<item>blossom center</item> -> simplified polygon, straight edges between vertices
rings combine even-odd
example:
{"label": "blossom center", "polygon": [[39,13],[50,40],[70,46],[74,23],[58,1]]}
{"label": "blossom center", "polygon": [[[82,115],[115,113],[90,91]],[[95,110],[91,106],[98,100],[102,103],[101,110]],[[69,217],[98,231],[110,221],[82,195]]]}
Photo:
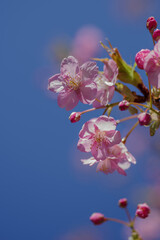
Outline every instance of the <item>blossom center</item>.
{"label": "blossom center", "polygon": [[98,131],[95,136],[95,141],[99,144],[97,145],[101,145],[103,141],[104,143],[106,136],[106,135],[104,131]]}
{"label": "blossom center", "polygon": [[69,75],[66,76],[65,79],[66,84],[70,89],[74,90],[78,90],[80,83],[80,75],[76,74],[75,77],[72,77]]}

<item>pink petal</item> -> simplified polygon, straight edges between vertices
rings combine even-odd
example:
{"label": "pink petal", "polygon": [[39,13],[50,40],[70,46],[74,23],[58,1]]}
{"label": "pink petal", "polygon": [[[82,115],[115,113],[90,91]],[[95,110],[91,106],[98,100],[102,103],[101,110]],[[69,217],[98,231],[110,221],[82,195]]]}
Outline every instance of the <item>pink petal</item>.
{"label": "pink petal", "polygon": [[154,51],[151,51],[144,60],[144,69],[148,74],[150,71],[154,71],[156,67],[156,55]]}
{"label": "pink petal", "polygon": [[107,150],[108,149],[105,143],[102,142],[100,147],[99,144],[95,141],[92,146],[91,148],[91,152],[94,157],[97,161],[104,160],[106,159],[107,155],[108,155]]}
{"label": "pink petal", "polygon": [[154,51],[159,55],[160,55],[160,40],[159,40],[154,47]]}
{"label": "pink petal", "polygon": [[86,81],[84,81],[80,87],[79,90],[78,94],[79,98],[80,101],[85,104],[91,104],[94,100],[97,93],[97,87],[95,83],[90,80]]}
{"label": "pink petal", "polygon": [[106,131],[115,130],[116,128],[116,120],[115,122],[114,118],[105,116],[106,115],[101,115],[103,116],[98,117],[95,123],[101,131]]}
{"label": "pink petal", "polygon": [[102,90],[100,91],[96,98],[97,99],[100,101],[95,100],[93,106],[95,107],[102,106],[106,106],[112,99],[114,94],[115,88],[114,86],[110,86],[112,87],[108,87],[108,89]]}
{"label": "pink petal", "polygon": [[76,91],[63,91],[61,92],[60,92],[57,99],[59,107],[64,108],[68,111],[72,109],[78,104],[79,100],[77,97],[76,93],[74,92]]}
{"label": "pink petal", "polygon": [[157,87],[155,88],[160,88],[160,67],[156,67],[154,71],[150,72],[152,71],[148,72],[148,78],[150,82],[152,85],[153,86]]}
{"label": "pink petal", "polygon": [[131,164],[130,162],[126,161],[122,163],[118,163],[118,165],[121,169],[125,170],[129,168]]}
{"label": "pink petal", "polygon": [[114,170],[111,166],[111,161],[107,159],[103,161],[99,161],[99,162],[97,166],[97,171],[100,171],[105,173],[106,174],[114,172]]}
{"label": "pink petal", "polygon": [[125,171],[121,168],[117,166],[117,170],[119,174],[126,176],[127,175]]}
{"label": "pink petal", "polygon": [[95,79],[98,74],[98,67],[95,62],[87,61],[89,62],[84,63],[80,68],[80,69],[82,73],[82,79],[85,80],[91,80]]}
{"label": "pink petal", "polygon": [[104,67],[104,74],[108,80],[114,84],[115,84],[117,79],[118,73],[118,68],[116,62],[111,59],[107,61],[106,60]]}
{"label": "pink petal", "polygon": [[92,157],[88,159],[81,159],[81,161],[84,165],[88,165],[91,166],[95,164],[96,163],[98,162],[93,158],[95,157]]}
{"label": "pink petal", "polygon": [[88,121],[82,126],[81,132],[80,130],[79,137],[82,138],[86,138],[88,139],[94,136],[95,132],[95,125],[94,127],[95,123],[94,125],[96,119],[92,119]]}
{"label": "pink petal", "polygon": [[79,67],[77,59],[72,56],[70,56],[68,57],[63,59],[62,63],[61,64],[61,73],[63,76],[68,75],[74,78],[75,76],[79,71]]}
{"label": "pink petal", "polygon": [[90,152],[91,150],[92,145],[93,143],[93,139],[84,139],[80,138],[78,142],[77,147],[80,151],[85,152]]}
{"label": "pink petal", "polygon": [[106,132],[106,137],[108,141],[108,143],[110,147],[114,145],[119,144],[121,141],[121,136],[119,131],[111,130]]}
{"label": "pink petal", "polygon": [[57,93],[61,92],[64,88],[63,85],[63,80],[60,76],[60,74],[56,74],[50,78],[49,78],[48,82],[49,80],[48,88],[49,90]]}

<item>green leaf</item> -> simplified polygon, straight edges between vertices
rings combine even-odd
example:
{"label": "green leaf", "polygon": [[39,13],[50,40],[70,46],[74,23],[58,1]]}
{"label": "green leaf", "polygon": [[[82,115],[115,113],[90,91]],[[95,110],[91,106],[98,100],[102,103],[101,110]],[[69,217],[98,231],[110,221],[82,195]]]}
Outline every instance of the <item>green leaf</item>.
{"label": "green leaf", "polygon": [[150,126],[150,136],[154,136],[156,132],[156,131],[159,127],[160,126],[160,122],[158,119],[157,121],[153,121],[151,125]]}

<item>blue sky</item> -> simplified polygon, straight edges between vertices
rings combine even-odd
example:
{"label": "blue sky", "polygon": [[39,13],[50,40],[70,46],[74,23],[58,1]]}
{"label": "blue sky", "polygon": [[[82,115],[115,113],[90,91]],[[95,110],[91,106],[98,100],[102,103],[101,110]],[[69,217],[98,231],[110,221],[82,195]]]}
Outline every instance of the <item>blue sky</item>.
{"label": "blue sky", "polygon": [[[129,63],[133,63],[136,52],[143,48],[153,49],[151,38],[145,27],[146,19],[154,14],[160,24],[159,11],[160,3],[156,1],[141,1],[135,8],[132,0],[128,6],[125,0],[109,0],[77,1],[37,0],[21,1],[1,0],[0,5],[0,61],[1,69],[0,73],[1,81],[0,95],[1,109],[0,166],[0,190],[1,194],[0,201],[0,240],[36,240],[65,240],[69,234],[75,235],[87,231],[92,235],[92,240],[101,239],[117,239],[121,233],[121,226],[110,223],[95,228],[89,221],[90,214],[95,211],[101,211],[108,215],[125,219],[125,216],[117,206],[118,199],[125,196],[131,200],[131,190],[146,180],[141,171],[144,166],[143,158],[150,154],[149,150],[136,155],[138,164],[129,169],[127,178],[116,174],[109,176],[95,172],[95,168],[86,168],[79,163],[81,155],[76,149],[79,131],[83,123],[90,118],[92,114],[85,116],[82,122],[73,125],[67,120],[70,113],[58,107],[56,100],[47,95],[46,89],[41,87],[41,84],[47,88],[47,79],[52,75],[59,72],[58,64],[49,57],[48,50],[52,41],[65,35],[72,39],[79,28],[91,24],[101,29],[106,37],[120,50],[121,54]],[[84,107],[81,105],[76,107],[76,111]],[[132,202],[130,207],[136,207],[136,203]],[[140,133],[147,135],[144,131],[140,128]],[[125,124],[121,130],[125,132]],[[132,139],[129,144],[133,145]],[[101,54],[105,56],[105,51]]]}

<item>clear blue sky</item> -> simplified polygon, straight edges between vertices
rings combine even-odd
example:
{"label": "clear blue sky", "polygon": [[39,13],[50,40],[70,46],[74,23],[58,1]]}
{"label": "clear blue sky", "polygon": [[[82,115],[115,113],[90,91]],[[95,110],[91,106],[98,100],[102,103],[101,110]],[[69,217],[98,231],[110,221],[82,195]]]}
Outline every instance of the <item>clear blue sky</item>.
{"label": "clear blue sky", "polygon": [[[94,237],[90,240],[121,239],[121,229],[118,225],[110,223],[95,228],[89,221],[90,214],[95,211],[100,211],[111,217],[117,217],[125,219],[125,215],[118,209],[117,204],[118,199],[125,196],[131,199],[131,190],[146,179],[140,174],[144,165],[143,158],[149,153],[147,152],[136,155],[138,164],[129,169],[127,178],[114,173],[109,176],[95,172],[95,168],[84,167],[80,162],[80,153],[75,149],[78,138],[78,133],[83,123],[93,115],[88,115],[79,123],[72,125],[68,120],[69,112],[59,108],[55,100],[47,96],[46,91],[41,88],[39,82],[47,83],[48,77],[60,71],[48,56],[48,47],[52,41],[58,37],[66,35],[72,38],[79,28],[87,24],[91,24],[101,29],[110,40],[114,46],[118,47],[123,57],[129,62],[133,63],[136,52],[143,48],[152,48],[152,42],[145,26],[146,19],[154,14],[160,24],[159,12],[160,6],[160,1],[134,1],[116,0],[91,0],[83,0],[79,1],[71,0],[66,1],[50,0],[32,0],[25,1],[21,0],[0,0],[0,75],[1,81],[0,94],[1,124],[0,139],[0,240],[65,240],[67,234],[78,234],[87,229]],[[137,203],[133,203],[130,207],[135,207]],[[132,146],[136,143],[131,142]]]}

